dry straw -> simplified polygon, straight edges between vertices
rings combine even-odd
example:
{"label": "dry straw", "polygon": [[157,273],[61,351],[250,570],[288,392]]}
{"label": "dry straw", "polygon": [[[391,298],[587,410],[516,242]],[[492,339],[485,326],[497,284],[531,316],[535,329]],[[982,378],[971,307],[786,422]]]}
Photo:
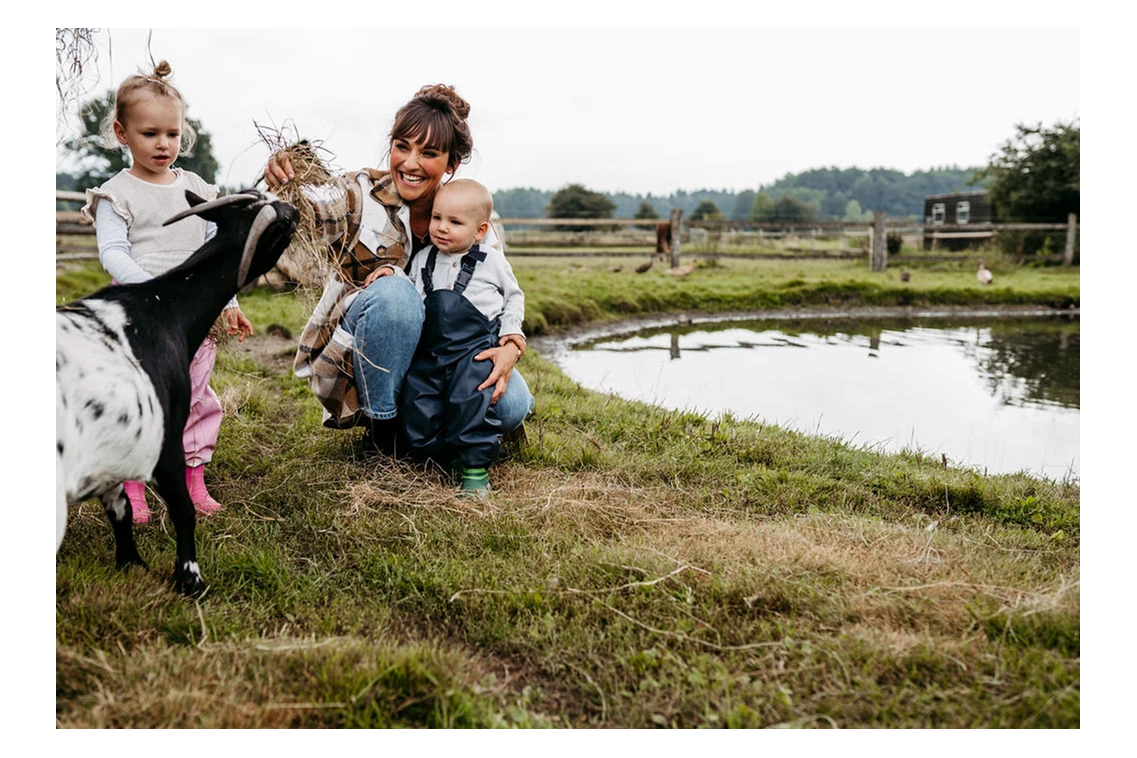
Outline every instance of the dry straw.
{"label": "dry straw", "polygon": [[[331,154],[318,144],[288,136],[287,131],[254,123],[259,135],[272,154],[284,153],[288,156],[295,173],[295,180],[273,189],[273,194],[282,200],[292,203],[300,211],[300,221],[291,243],[279,259],[276,268],[283,276],[304,288],[312,289],[321,287],[333,266],[327,257],[327,247],[317,242],[315,214],[311,202],[304,197],[304,193],[332,183],[333,177],[329,161]],[[222,315],[214,323],[208,335],[216,341],[219,348],[228,347],[232,340]]]}
{"label": "dry straw", "polygon": [[279,198],[296,206],[300,213],[300,221],[291,243],[278,261],[277,269],[287,277],[303,287],[314,288],[322,286],[333,267],[328,257],[326,244],[321,244],[317,233],[318,223],[310,198],[312,193],[328,186],[331,192],[339,192],[331,166],[332,154],[318,142],[299,139],[289,134],[290,130],[254,124],[262,140],[273,155],[282,154],[288,156],[296,179],[273,188],[272,192]]}

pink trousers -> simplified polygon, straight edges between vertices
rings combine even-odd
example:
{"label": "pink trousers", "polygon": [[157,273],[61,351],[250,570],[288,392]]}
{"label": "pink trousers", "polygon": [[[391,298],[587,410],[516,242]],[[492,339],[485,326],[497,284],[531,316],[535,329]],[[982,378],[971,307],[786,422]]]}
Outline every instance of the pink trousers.
{"label": "pink trousers", "polygon": [[[208,336],[194,355],[189,368],[191,387],[190,409],[183,435],[183,445],[187,467],[198,467],[210,461],[218,439],[222,415],[219,398],[209,385],[216,358],[216,342]],[[117,280],[112,278],[112,284],[118,284]]]}
{"label": "pink trousers", "polygon": [[209,385],[216,358],[216,342],[208,337],[195,354],[189,368],[191,384],[191,399],[189,413],[183,436],[186,465],[192,467],[200,466],[210,461],[218,439],[222,416],[222,408],[218,397]]}

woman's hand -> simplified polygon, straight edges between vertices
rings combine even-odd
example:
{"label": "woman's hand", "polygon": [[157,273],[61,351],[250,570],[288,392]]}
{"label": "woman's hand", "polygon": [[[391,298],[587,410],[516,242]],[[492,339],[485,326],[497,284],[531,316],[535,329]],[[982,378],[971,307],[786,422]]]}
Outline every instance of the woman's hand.
{"label": "woman's hand", "polygon": [[276,152],[270,157],[264,171],[264,177],[270,190],[294,178],[295,174],[288,155],[284,150]]}
{"label": "woman's hand", "polygon": [[513,342],[507,342],[503,345],[498,347],[485,350],[474,356],[474,360],[481,360],[492,359],[494,364],[493,369],[487,379],[476,389],[480,391],[492,385],[494,386],[491,403],[496,403],[504,393],[509,383],[512,372],[521,355],[521,351]]}
{"label": "woman's hand", "polygon": [[396,270],[390,265],[383,265],[371,272],[363,281],[363,287],[365,288],[375,281],[380,277],[394,275]]}

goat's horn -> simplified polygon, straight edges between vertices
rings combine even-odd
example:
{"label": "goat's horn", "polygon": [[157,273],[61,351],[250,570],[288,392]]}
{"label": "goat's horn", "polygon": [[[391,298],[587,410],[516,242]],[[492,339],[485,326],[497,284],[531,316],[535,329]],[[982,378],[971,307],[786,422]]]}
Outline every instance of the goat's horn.
{"label": "goat's horn", "polygon": [[237,193],[220,197],[210,201],[193,206],[178,213],[163,223],[163,227],[192,215],[199,215],[204,212],[228,205],[239,203],[247,204],[260,200],[260,196],[249,193]]}

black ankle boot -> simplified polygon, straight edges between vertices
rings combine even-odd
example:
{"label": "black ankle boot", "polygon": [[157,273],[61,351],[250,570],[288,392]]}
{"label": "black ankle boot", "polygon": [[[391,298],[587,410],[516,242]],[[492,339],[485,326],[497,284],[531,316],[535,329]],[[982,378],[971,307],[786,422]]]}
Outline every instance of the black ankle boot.
{"label": "black ankle boot", "polygon": [[362,440],[364,455],[382,454],[392,457],[396,457],[399,448],[403,446],[399,444],[399,426],[396,419],[374,419],[368,418]]}

